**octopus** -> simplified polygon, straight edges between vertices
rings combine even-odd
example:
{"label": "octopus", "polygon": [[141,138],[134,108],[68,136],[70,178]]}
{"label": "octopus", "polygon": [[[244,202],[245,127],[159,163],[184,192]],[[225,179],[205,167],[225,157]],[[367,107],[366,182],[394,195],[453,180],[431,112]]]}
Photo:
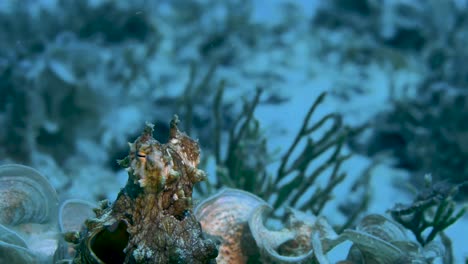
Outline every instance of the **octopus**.
{"label": "octopus", "polygon": [[163,144],[153,138],[154,125],[147,123],[142,133],[133,143],[129,143],[130,150],[128,156],[119,161],[120,165],[127,169],[129,177],[125,187],[121,190],[113,204],[106,201],[101,202],[100,207],[95,210],[96,217],[85,220],[85,227],[81,232],[66,236],[67,240],[76,244],[76,254],[73,263],[211,263],[217,256],[218,252],[216,244],[213,240],[204,237],[200,224],[195,217],[192,210],[192,199],[193,185],[207,178],[205,172],[197,168],[200,161],[200,149],[197,142],[178,129],[178,120],[177,116],[170,122],[170,134],[167,143]]}

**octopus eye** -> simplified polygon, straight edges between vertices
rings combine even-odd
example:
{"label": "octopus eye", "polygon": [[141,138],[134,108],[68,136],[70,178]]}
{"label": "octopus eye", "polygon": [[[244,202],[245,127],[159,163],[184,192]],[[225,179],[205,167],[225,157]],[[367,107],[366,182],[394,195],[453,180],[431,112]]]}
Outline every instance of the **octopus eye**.
{"label": "octopus eye", "polygon": [[144,153],[138,152],[136,155],[140,158],[146,158],[146,154]]}

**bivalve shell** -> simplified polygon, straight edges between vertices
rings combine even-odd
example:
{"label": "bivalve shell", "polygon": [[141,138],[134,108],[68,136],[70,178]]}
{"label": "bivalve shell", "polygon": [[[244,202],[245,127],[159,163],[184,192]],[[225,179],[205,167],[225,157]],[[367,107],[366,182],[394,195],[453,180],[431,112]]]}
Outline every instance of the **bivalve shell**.
{"label": "bivalve shell", "polygon": [[37,171],[29,167],[16,164],[4,165],[0,167],[0,224],[14,226],[25,223],[40,223],[57,222],[58,200],[56,192],[47,179]]}

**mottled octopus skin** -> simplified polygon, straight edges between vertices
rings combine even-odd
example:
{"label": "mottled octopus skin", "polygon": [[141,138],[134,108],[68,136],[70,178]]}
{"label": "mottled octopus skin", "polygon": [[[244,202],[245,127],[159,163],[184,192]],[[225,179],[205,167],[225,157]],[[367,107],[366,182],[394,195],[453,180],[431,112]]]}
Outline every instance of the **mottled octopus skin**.
{"label": "mottled octopus skin", "polygon": [[[171,121],[169,141],[165,144],[161,144],[152,137],[153,125],[147,124],[142,134],[134,143],[130,143],[130,154],[119,163],[128,169],[129,177],[127,184],[119,193],[116,200],[112,205],[103,203],[101,208],[96,209],[96,218],[88,219],[85,230],[81,232],[78,239],[77,253],[73,263],[213,263],[218,253],[215,243],[211,240],[204,238],[200,224],[193,215],[192,208],[192,192],[194,184],[205,179],[205,173],[197,168],[200,153],[198,143],[177,129],[177,117]],[[114,245],[106,241],[115,241]],[[107,258],[106,262],[101,258]]]}

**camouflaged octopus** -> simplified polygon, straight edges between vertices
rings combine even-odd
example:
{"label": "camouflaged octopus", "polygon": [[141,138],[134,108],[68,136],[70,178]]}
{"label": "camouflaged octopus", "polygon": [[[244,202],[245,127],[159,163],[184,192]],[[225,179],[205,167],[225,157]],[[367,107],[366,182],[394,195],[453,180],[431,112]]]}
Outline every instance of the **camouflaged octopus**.
{"label": "camouflaged octopus", "polygon": [[206,175],[202,170],[196,169],[199,162],[200,151],[197,142],[178,130],[177,126],[178,120],[176,116],[170,123],[170,135],[167,144],[162,144],[153,138],[153,124],[147,124],[141,136],[133,143],[129,143],[130,149],[129,155],[118,163],[127,168],[129,176],[127,184],[120,192],[114,203],[102,202],[100,208],[96,209],[96,218],[88,219],[85,223],[85,228],[82,232],[68,235],[67,240],[76,243],[77,253],[73,262],[80,263],[209,263],[216,258],[218,252],[215,244],[212,240],[204,238],[200,224],[195,217],[192,211],[192,192],[194,184],[205,179]]}

